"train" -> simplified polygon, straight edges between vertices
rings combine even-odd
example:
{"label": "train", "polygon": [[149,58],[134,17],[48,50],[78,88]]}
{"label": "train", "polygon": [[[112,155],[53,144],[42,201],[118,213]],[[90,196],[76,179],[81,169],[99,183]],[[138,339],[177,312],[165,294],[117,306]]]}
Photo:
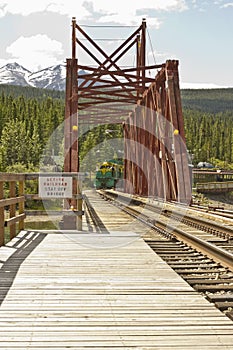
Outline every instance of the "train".
{"label": "train", "polygon": [[123,160],[121,159],[111,159],[100,164],[96,172],[95,181],[95,185],[96,189],[115,189],[117,185],[119,186],[123,178]]}

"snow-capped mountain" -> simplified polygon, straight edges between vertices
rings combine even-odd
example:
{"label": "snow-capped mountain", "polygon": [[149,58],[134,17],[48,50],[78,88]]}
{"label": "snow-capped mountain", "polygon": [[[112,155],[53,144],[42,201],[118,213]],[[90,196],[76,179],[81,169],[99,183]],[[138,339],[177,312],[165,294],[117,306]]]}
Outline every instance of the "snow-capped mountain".
{"label": "snow-capped mountain", "polygon": [[64,65],[58,64],[60,65],[53,66],[39,71],[31,74],[29,75],[28,80],[29,85],[33,86],[33,87],[50,89],[57,90],[65,90],[66,74],[66,69],[65,65]]}
{"label": "snow-capped mountain", "polygon": [[39,88],[43,88],[57,90],[61,90],[59,91],[65,90],[66,68],[64,64],[61,64],[46,68],[37,72],[32,72],[17,63],[9,63],[4,66],[0,68],[0,84],[4,84],[26,86],[30,86]]}
{"label": "snow-capped mountain", "polygon": [[[46,68],[37,72],[31,72],[27,69],[17,63],[9,63],[4,66],[0,68],[0,84],[4,84],[26,86],[30,86],[38,88],[57,90],[61,91],[65,90],[66,80],[66,68],[65,64],[60,64]],[[83,70],[79,70],[78,75],[78,85],[83,82],[82,75],[87,73]]]}
{"label": "snow-capped mountain", "polygon": [[17,63],[9,63],[4,66],[0,68],[0,84],[7,84],[14,85],[27,86],[29,85],[28,81],[28,77],[31,73],[30,71],[26,69],[22,66]]}

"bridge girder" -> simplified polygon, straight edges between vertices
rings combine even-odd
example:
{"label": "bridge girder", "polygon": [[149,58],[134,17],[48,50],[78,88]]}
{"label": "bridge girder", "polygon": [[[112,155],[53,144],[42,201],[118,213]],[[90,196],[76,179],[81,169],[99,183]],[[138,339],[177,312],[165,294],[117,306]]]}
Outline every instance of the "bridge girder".
{"label": "bridge girder", "polygon": [[[72,58],[67,60],[66,94],[65,131],[65,155],[64,172],[74,172],[79,170],[78,154],[77,129],[78,122],[99,123],[105,121],[115,123],[122,123],[124,128],[125,160],[125,191],[139,195],[159,197],[165,200],[172,200],[187,203],[191,202],[191,186],[185,138],[179,83],[178,60],[168,60],[162,64],[146,66],[146,23],[144,19],[139,28],[132,33],[111,55],[107,54],[76,22],[74,17],[72,23]],[[117,62],[135,45],[136,57],[136,66],[131,68],[121,68]],[[76,45],[83,50],[97,63],[97,67],[80,65],[76,57]],[[102,56],[102,60],[94,54],[92,49],[83,44],[81,40],[77,38],[77,32],[83,36],[93,48]],[[159,70],[155,78],[151,78],[147,73],[152,69]],[[78,84],[79,69],[84,69],[86,73],[81,76],[82,82]],[[109,113],[105,112],[109,107]]]}

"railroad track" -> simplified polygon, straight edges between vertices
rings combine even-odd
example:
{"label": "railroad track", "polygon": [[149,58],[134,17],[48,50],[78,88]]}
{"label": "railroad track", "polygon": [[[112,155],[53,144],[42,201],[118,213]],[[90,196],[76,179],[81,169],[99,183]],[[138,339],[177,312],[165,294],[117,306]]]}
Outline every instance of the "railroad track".
{"label": "railroad track", "polygon": [[224,218],[233,219],[233,210],[229,210],[222,208],[210,206],[206,206],[192,205],[191,208],[192,208],[196,211],[200,211],[201,212],[213,214],[217,216],[223,217]]}
{"label": "railroad track", "polygon": [[[149,203],[146,203],[139,199],[132,198],[130,201],[131,208],[133,206],[139,206],[145,209],[154,213],[159,214],[159,217],[163,216],[168,218],[172,218],[172,221],[176,221],[196,229],[221,238],[220,242],[229,242],[229,250],[233,252],[232,247],[233,233],[233,229],[231,225],[217,223],[203,218],[197,217],[196,213],[192,215],[187,214],[187,207],[180,211],[165,208],[160,206],[156,206]],[[116,193],[108,191],[100,191],[99,193],[109,199],[121,201],[129,203],[129,197]],[[226,250],[226,244],[225,247]]]}
{"label": "railroad track", "polygon": [[227,268],[216,262],[200,252],[181,242],[177,241],[172,241],[162,242],[158,240],[148,239],[144,239],[154,251],[164,260],[185,280],[197,291],[203,293],[209,301],[215,303],[215,306],[223,312],[230,318],[233,320],[233,273]]}
{"label": "railroad track", "polygon": [[93,232],[93,227],[91,226],[94,226],[96,231],[100,233],[103,232],[107,232],[107,228],[105,226],[103,222],[96,212],[93,206],[86,195],[84,193],[83,198],[84,206],[85,210],[86,220],[88,227],[89,231]]}
{"label": "railroad track", "polygon": [[[120,196],[107,192],[99,191],[100,195],[122,210],[135,218],[154,231],[154,234],[147,234],[143,236],[148,245],[196,290],[204,294],[209,301],[214,302],[217,307],[233,320],[233,237],[232,227],[214,223],[211,228],[211,222],[204,220],[198,220],[196,217],[193,221],[185,215],[183,221],[180,213],[172,213],[172,214],[172,222],[176,219],[182,222],[182,229],[168,223],[172,212],[167,210],[162,214],[163,220],[154,217],[153,214],[156,213],[154,206],[144,204],[137,199],[133,199],[130,203]],[[190,226],[199,234],[195,236],[194,232],[190,233]],[[201,228],[205,230],[201,232],[205,237],[200,238],[200,234]],[[210,239],[214,235],[216,239]],[[161,215],[161,207],[159,213]]]}

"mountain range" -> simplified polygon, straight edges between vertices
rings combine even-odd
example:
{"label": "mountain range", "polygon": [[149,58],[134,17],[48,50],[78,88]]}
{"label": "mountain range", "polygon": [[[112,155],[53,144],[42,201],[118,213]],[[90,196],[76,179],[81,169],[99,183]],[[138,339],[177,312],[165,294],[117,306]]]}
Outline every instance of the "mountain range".
{"label": "mountain range", "polygon": [[[9,63],[5,65],[0,68],[0,85],[2,84],[24,86],[29,86],[38,88],[55,90],[60,91],[64,91],[66,82],[66,68],[65,64],[60,64],[56,65],[40,70],[36,72],[32,72],[21,65],[15,62],[13,63]],[[214,84],[195,84],[181,83],[181,89],[208,89],[227,88],[223,86],[218,86]],[[79,70],[78,75],[78,85],[84,80],[80,76],[87,73],[83,70]]]}
{"label": "mountain range", "polygon": [[[9,63],[0,68],[0,84],[16,85],[23,86],[29,86],[39,88],[49,89],[62,91],[65,90],[66,76],[66,68],[65,64],[60,64],[43,69],[37,72],[32,72],[15,62],[13,63]],[[79,75],[85,74],[85,71],[79,71]],[[79,83],[83,80],[79,79]]]}

